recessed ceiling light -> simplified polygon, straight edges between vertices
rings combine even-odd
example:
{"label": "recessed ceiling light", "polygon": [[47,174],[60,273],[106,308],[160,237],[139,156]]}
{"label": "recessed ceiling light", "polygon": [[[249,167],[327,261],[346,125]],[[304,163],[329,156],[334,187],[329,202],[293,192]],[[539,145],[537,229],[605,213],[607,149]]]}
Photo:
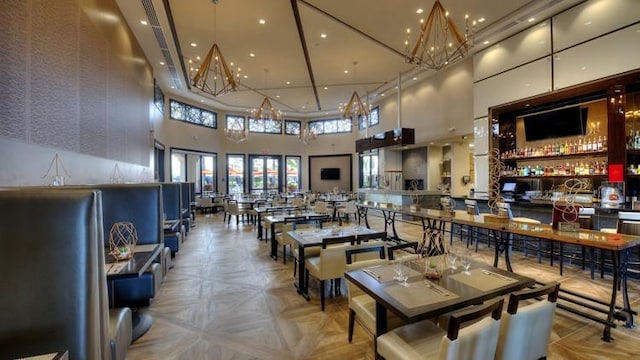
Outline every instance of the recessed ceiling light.
{"label": "recessed ceiling light", "polygon": [[485,45],[489,44],[491,42],[488,40],[486,40],[482,43]]}
{"label": "recessed ceiling light", "polygon": [[417,14],[421,14],[425,11],[421,8],[418,8],[416,11]]}
{"label": "recessed ceiling light", "polygon": [[192,47],[197,47],[197,43],[193,42],[190,44]]}
{"label": "recessed ceiling light", "polygon": [[327,90],[328,90],[328,87],[325,87],[322,89]]}
{"label": "recessed ceiling light", "polygon": [[417,77],[413,77],[413,80],[416,81],[419,79]]}
{"label": "recessed ceiling light", "polygon": [[584,71],[585,69],[586,71],[586,66],[582,66],[580,69]]}
{"label": "recessed ceiling light", "polygon": [[528,22],[532,22],[535,21],[535,18],[532,17],[528,19]]}
{"label": "recessed ceiling light", "polygon": [[255,57],[255,53],[249,53],[250,58],[251,57]]}
{"label": "recessed ceiling light", "polygon": [[286,85],[290,85],[292,83],[290,81],[286,81]]}
{"label": "recessed ceiling light", "polygon": [[171,88],[174,89],[175,89],[175,86],[172,85]]}
{"label": "recessed ceiling light", "polygon": [[480,23],[481,23],[485,21],[485,18],[480,18],[476,21]]}
{"label": "recessed ceiling light", "polygon": [[324,33],[321,33],[320,37],[321,35],[321,38],[325,38],[328,36]]}
{"label": "recessed ceiling light", "polygon": [[384,97],[385,95],[383,92],[380,96]]}
{"label": "recessed ceiling light", "polygon": [[243,75],[243,78],[246,79],[248,78],[248,75]]}
{"label": "recessed ceiling light", "polygon": [[148,22],[146,20],[142,20],[139,22],[143,25],[148,25]]}
{"label": "recessed ceiling light", "polygon": [[197,56],[196,59],[199,60],[200,60],[200,56]]}
{"label": "recessed ceiling light", "polygon": [[259,19],[259,24],[263,25],[266,24],[266,20],[264,19]]}
{"label": "recessed ceiling light", "polygon": [[347,74],[350,72],[347,70],[342,71],[346,74]]}
{"label": "recessed ceiling light", "polygon": [[160,60],[160,65],[165,65],[165,62],[161,61]]}
{"label": "recessed ceiling light", "polygon": [[429,145],[434,145],[434,142],[429,142]]}
{"label": "recessed ceiling light", "polygon": [[280,98],[280,95],[276,95],[276,98]]}
{"label": "recessed ceiling light", "polygon": [[302,109],[306,109],[306,105],[304,105],[303,104]]}
{"label": "recessed ceiling light", "polygon": [[201,99],[200,102],[204,103],[204,101],[205,100]]}

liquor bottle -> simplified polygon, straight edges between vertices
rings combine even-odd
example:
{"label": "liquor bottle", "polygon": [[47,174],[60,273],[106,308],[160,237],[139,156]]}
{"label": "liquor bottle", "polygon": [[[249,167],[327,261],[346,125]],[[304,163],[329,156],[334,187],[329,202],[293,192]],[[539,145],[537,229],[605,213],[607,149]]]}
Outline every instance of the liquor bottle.
{"label": "liquor bottle", "polygon": [[603,137],[603,151],[607,151],[608,147],[608,144],[607,137],[605,134]]}
{"label": "liquor bottle", "polygon": [[637,130],[634,139],[634,149],[640,149],[640,131]]}
{"label": "liquor bottle", "polygon": [[602,138],[600,135],[598,138],[597,145],[597,150],[595,150],[599,152],[603,150]]}

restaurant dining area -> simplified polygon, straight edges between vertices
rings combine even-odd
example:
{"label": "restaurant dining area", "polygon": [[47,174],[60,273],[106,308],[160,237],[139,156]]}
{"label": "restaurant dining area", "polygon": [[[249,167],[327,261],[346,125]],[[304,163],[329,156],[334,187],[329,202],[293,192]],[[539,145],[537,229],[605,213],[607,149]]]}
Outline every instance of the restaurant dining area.
{"label": "restaurant dining area", "polygon": [[0,359],[63,360],[308,359],[587,360],[640,358],[640,199],[640,46],[640,0],[94,0],[6,0],[0,15],[0,210],[0,241],[4,255],[0,264]]}

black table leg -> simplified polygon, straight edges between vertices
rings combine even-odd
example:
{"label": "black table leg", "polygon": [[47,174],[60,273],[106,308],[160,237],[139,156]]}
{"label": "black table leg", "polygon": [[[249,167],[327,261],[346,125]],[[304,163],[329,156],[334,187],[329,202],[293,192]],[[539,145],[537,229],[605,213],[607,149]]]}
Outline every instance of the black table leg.
{"label": "black table leg", "polygon": [[305,280],[305,251],[304,246],[299,246],[298,271],[298,282],[294,285],[296,288],[298,293],[301,294],[307,301],[311,300],[308,294],[308,285]]}

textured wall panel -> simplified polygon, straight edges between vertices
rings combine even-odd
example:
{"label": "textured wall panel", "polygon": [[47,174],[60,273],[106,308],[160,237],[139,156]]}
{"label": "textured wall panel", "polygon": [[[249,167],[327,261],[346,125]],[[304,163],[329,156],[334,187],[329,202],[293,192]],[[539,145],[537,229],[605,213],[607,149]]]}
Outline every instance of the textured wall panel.
{"label": "textured wall panel", "polygon": [[0,135],[26,142],[26,125],[27,117],[26,113],[27,83],[26,78],[28,33],[27,35],[28,13],[28,2],[20,0],[4,1],[0,15],[0,63],[0,111]]}
{"label": "textured wall panel", "polygon": [[31,36],[32,46],[31,69],[31,141],[35,143],[69,150],[78,151],[78,83],[77,79],[78,57],[78,18],[79,10],[75,0],[59,0],[51,2],[34,2],[32,10],[32,32]]}
{"label": "textured wall panel", "polygon": [[107,43],[98,30],[85,14],[81,12],[80,19],[80,48],[79,85],[80,89],[79,98],[79,151],[83,153],[103,157],[107,157],[107,112],[106,97],[107,93],[105,84],[107,79]]}
{"label": "textured wall panel", "polygon": [[127,132],[129,130],[126,125],[126,111],[127,107],[126,86],[126,76],[121,72],[126,71],[121,64],[115,58],[115,56],[111,55],[108,62],[108,72],[110,75],[107,80],[108,132],[108,157],[115,160],[122,161],[126,161],[126,154]]}

